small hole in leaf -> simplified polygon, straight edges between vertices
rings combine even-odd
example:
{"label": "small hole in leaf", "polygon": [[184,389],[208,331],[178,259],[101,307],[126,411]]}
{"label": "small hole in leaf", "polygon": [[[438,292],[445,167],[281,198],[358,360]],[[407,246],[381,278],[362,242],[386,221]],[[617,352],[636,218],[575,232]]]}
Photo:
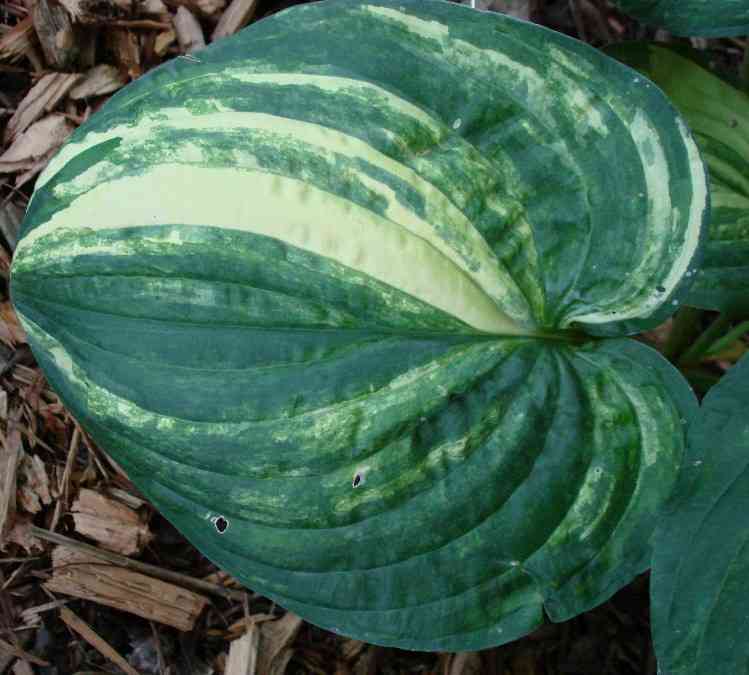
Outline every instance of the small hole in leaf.
{"label": "small hole in leaf", "polygon": [[352,484],[353,488],[355,488],[359,487],[362,481],[362,477],[360,473],[356,473],[353,479]]}
{"label": "small hole in leaf", "polygon": [[218,533],[221,534],[225,533],[229,526],[229,522],[226,518],[222,516],[218,516],[214,521],[214,525]]}
{"label": "small hole in leaf", "polygon": [[656,289],[657,292],[662,293],[666,291],[665,287],[661,286],[657,286]]}

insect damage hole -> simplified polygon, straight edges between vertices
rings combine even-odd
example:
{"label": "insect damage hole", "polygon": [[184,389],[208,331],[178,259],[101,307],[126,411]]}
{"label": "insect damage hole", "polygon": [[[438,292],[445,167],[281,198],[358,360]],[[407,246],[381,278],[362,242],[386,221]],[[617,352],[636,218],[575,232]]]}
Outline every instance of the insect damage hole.
{"label": "insect damage hole", "polygon": [[366,479],[366,475],[370,467],[366,466],[362,467],[360,466],[356,470],[352,480],[352,487],[355,489],[363,485]]}
{"label": "insect damage hole", "polygon": [[227,530],[229,526],[229,521],[223,516],[217,516],[211,519],[211,520],[216,530],[219,534],[224,534]]}

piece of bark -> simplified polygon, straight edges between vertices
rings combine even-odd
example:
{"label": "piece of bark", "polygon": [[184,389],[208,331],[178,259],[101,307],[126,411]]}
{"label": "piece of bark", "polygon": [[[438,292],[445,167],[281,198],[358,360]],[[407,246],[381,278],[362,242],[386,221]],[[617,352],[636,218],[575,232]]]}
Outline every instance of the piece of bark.
{"label": "piece of bark", "polygon": [[133,668],[115,649],[100,636],[85,622],[69,609],[63,606],[60,610],[60,617],[68,626],[82,637],[89,644],[101,654],[128,675],[139,675],[138,671]]}
{"label": "piece of bark", "polygon": [[177,11],[173,19],[174,28],[181,50],[185,53],[192,53],[198,51],[206,46],[202,28],[193,14],[185,6],[180,6]]}
{"label": "piece of bark", "polygon": [[359,657],[367,646],[367,644],[359,640],[345,639],[340,645],[340,651],[343,659],[347,661],[352,661]]}
{"label": "piece of bark", "polygon": [[481,657],[478,652],[462,652],[453,654],[445,671],[447,675],[481,675],[483,671],[483,666]]}
{"label": "piece of bark", "polygon": [[124,504],[87,488],[82,488],[77,499],[72,506],[73,518],[77,532],[98,542],[106,549],[125,555],[133,555],[141,552],[153,537],[147,525],[139,514]]}
{"label": "piece of bark", "polygon": [[2,639],[0,639],[0,653],[6,654],[10,654],[16,657],[30,662],[36,665],[45,666],[49,666],[50,663],[30,653],[19,647],[9,643]]}
{"label": "piece of bark", "polygon": [[221,13],[226,7],[226,0],[167,0],[167,4],[171,7],[176,8],[183,6],[190,10],[193,14],[210,19],[218,19]]}
{"label": "piece of bark", "polygon": [[263,623],[260,629],[260,641],[257,660],[257,675],[283,675],[287,665],[293,654],[292,644],[302,625],[302,619],[291,612],[287,612],[284,616],[277,620]]}
{"label": "piece of bark", "polygon": [[13,675],[34,675],[34,671],[28,661],[24,660],[18,660],[13,666],[12,671]]}
{"label": "piece of bark", "polygon": [[113,93],[127,84],[127,80],[117,68],[109,64],[101,64],[91,69],[86,72],[78,83],[69,91],[69,98],[76,100]]}
{"label": "piece of bark", "polygon": [[24,549],[28,555],[35,555],[42,552],[44,549],[42,542],[32,534],[33,524],[32,516],[19,513],[15,515],[13,525],[5,536],[6,543],[12,543]]}
{"label": "piece of bark", "polygon": [[53,577],[44,585],[47,590],[81,598],[131,613],[156,622],[172,626],[182,631],[192,631],[197,618],[207,604],[206,598],[181,587],[105,562],[94,556],[59,545],[52,553]]}
{"label": "piece of bark", "polygon": [[380,659],[380,649],[375,646],[371,646],[365,650],[357,661],[353,669],[354,675],[376,675],[378,663]]}
{"label": "piece of bark", "polygon": [[14,114],[7,123],[4,136],[4,142],[10,143],[46,113],[51,111],[76,83],[81,76],[76,73],[49,73],[40,78],[20,103]]}
{"label": "piece of bark", "polygon": [[224,12],[212,34],[211,41],[215,41],[221,38],[235,33],[243,27],[247,25],[252,18],[256,10],[258,4],[258,0],[233,0]]}
{"label": "piece of bark", "polygon": [[21,479],[17,494],[18,502],[25,511],[34,514],[42,510],[42,505],[50,505],[52,500],[49,487],[49,481],[44,463],[38,455],[31,455],[24,453],[20,462],[19,475]]}
{"label": "piece of bark", "polygon": [[130,78],[134,80],[141,76],[142,72],[140,53],[140,49],[137,37],[134,32],[123,28],[118,28],[111,31],[112,44],[117,60],[125,70]]}
{"label": "piece of bark", "polygon": [[6,60],[12,63],[20,59],[30,51],[35,50],[36,35],[34,30],[33,17],[30,15],[20,21],[8,31],[0,35],[0,60]]}
{"label": "piece of bark", "polygon": [[12,201],[8,201],[0,204],[0,229],[11,251],[14,251],[17,244],[21,224],[24,214],[24,210]]}
{"label": "piece of bark", "polygon": [[169,48],[176,40],[176,32],[172,29],[159,33],[156,37],[154,45],[154,53],[156,56],[163,57],[167,52]]}
{"label": "piece of bark", "polygon": [[256,613],[243,618],[233,623],[225,630],[225,638],[233,641],[237,639],[248,630],[254,626],[269,621],[276,621],[276,616],[272,614],[262,613]]}
{"label": "piece of bark", "polygon": [[32,627],[36,625],[40,622],[40,618],[43,613],[60,608],[68,603],[68,600],[56,600],[22,610],[19,617],[23,627]]}
{"label": "piece of bark", "polygon": [[55,530],[64,508],[66,511],[69,502],[70,480],[73,468],[80,444],[80,428],[75,425],[68,450],[66,462],[62,476],[58,484],[57,491],[59,496],[55,504],[55,508],[50,526],[50,530]]}
{"label": "piece of bark", "polygon": [[132,10],[132,4],[131,0],[59,0],[60,4],[69,12],[75,22],[85,24],[106,22],[107,20],[129,16]]}
{"label": "piece of bark", "polygon": [[59,70],[72,69],[79,52],[78,46],[79,40],[70,14],[60,5],[49,0],[37,0],[32,11],[33,24],[47,62],[51,68]]}
{"label": "piece of bark", "polygon": [[58,149],[76,127],[63,114],[53,113],[34,123],[25,131],[16,137],[12,144],[0,157],[0,173],[12,173],[29,170]]}
{"label": "piece of bark", "polygon": [[138,6],[139,13],[156,16],[164,15],[168,13],[168,9],[165,3],[161,0],[143,0]]}
{"label": "piece of bark", "polygon": [[6,301],[0,304],[0,322],[4,324],[9,334],[10,338],[9,346],[13,347],[27,343],[27,338],[24,331],[10,302]]}
{"label": "piece of bark", "polygon": [[106,489],[106,494],[133,509],[138,509],[142,507],[147,503],[142,499],[122,489],[114,487],[111,487]]}
{"label": "piece of bark", "polygon": [[231,644],[229,654],[224,673],[224,675],[258,675],[257,666],[258,649],[260,636],[258,625],[253,625],[247,630],[243,636],[235,640]]}
{"label": "piece of bark", "polygon": [[14,524],[16,505],[16,486],[17,470],[23,450],[19,423],[21,416],[21,407],[12,411],[9,416],[7,432],[2,439],[2,451],[0,458],[0,550],[4,549],[6,536],[10,531]]}

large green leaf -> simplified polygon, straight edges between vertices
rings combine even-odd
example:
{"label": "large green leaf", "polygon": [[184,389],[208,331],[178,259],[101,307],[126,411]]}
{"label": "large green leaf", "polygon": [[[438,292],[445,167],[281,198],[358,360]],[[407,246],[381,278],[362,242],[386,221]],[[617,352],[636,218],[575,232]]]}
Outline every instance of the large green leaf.
{"label": "large green leaf", "polygon": [[716,673],[744,673],[749,671],[749,642],[746,638],[747,618],[747,587],[749,583],[749,523],[746,518],[749,496],[749,356],[745,356],[706,396],[699,415],[690,428],[687,457],[672,501],[657,530],[652,579],[652,626],[657,655],[662,675],[712,675]]}
{"label": "large green leaf", "polygon": [[129,86],[76,133],[39,179],[12,267],[12,292],[32,346],[51,383],[97,441],[125,467],[140,488],[205,554],[249,585],[318,624],[367,641],[420,649],[476,649],[514,639],[541,623],[544,609],[557,621],[602,602],[648,565],[655,515],[673,486],[695,398],[680,375],[658,354],[631,340],[586,337],[654,324],[674,310],[688,289],[699,250],[707,197],[706,172],[686,126],[657,88],[594,49],[530,24],[440,1],[378,0],[366,3],[340,0],[306,5],[264,21],[199,53],[199,61],[177,59]]}
{"label": "large green leaf", "polygon": [[688,122],[709,168],[712,211],[708,242],[702,266],[687,298],[687,304],[702,308],[731,312],[746,312],[749,308],[749,135],[749,97],[713,74],[685,55],[657,45],[637,43],[627,43],[609,47],[609,53],[640,71],[658,85],[670,98]]}
{"label": "large green leaf", "polygon": [[677,35],[714,37],[743,35],[749,33],[749,3],[745,0],[614,0],[622,9],[640,20],[655,26],[665,28]]}

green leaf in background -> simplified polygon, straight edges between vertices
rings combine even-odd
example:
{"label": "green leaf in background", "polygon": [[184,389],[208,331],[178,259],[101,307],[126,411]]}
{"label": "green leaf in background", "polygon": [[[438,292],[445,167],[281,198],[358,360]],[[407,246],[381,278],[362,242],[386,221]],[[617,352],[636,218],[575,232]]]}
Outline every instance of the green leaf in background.
{"label": "green leaf in background", "polygon": [[622,10],[641,21],[656,27],[664,28],[676,35],[714,37],[744,35],[749,33],[749,3],[745,0],[615,0]]}
{"label": "green leaf in background", "polygon": [[664,675],[703,675],[746,673],[749,669],[749,642],[747,638],[747,587],[749,583],[749,393],[749,356],[745,356],[706,396],[699,415],[690,428],[687,457],[672,501],[657,530],[651,585],[653,634],[660,672]]}
{"label": "green leaf in background", "polygon": [[585,333],[623,334],[639,323],[657,324],[683,300],[698,260],[707,204],[706,172],[687,127],[659,90],[629,69],[581,43],[521,21],[440,1],[339,1],[306,4],[268,19],[199,53],[198,61],[177,59],[128,86],[76,133],[39,179],[12,267],[12,296],[39,362],[63,400],[161,511],[206,555],[248,585],[318,625],[371,642],[415,649],[472,650],[513,640],[541,624],[544,611],[561,621],[602,602],[649,565],[655,517],[672,488],[683,452],[684,426],[697,406],[688,385],[664,358],[637,341],[586,337]]}
{"label": "green leaf in background", "polygon": [[657,45],[638,43],[625,43],[608,48],[608,53],[637,69],[654,82],[665,92],[687,121],[696,139],[709,170],[712,213],[704,260],[686,302],[696,307],[734,313],[749,311],[749,97],[707,70],[687,56]]}

